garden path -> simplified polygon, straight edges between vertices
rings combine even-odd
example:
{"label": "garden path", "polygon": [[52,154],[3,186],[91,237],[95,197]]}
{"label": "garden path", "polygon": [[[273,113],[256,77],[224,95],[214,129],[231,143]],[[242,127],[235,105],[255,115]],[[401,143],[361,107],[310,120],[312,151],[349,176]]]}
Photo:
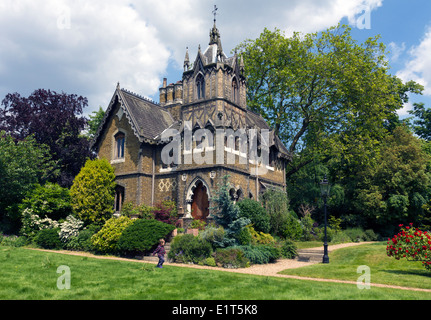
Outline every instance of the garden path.
{"label": "garden path", "polygon": [[[163,265],[201,269],[205,269],[239,273],[244,274],[248,274],[286,278],[303,280],[350,284],[357,285],[357,281],[351,281],[328,279],[306,277],[278,274],[283,270],[302,267],[319,263],[316,261],[305,262],[292,259],[280,259],[275,263],[260,265],[253,265],[249,268],[233,269],[228,269],[220,267],[215,267],[203,266],[192,264],[171,263],[167,262]],[[147,261],[137,260],[117,257],[113,256],[100,256],[85,252],[77,252],[62,250],[58,251],[39,249],[30,248],[28,249],[50,252],[80,256],[86,256],[99,259],[106,259],[126,261],[132,261],[146,263],[150,263]],[[371,287],[379,287],[397,289],[416,291],[427,292],[431,293],[430,289],[413,288],[381,284],[371,283]],[[334,250],[346,247],[361,245],[373,242],[361,242],[359,243],[347,243],[328,246],[328,251],[330,252]],[[307,252],[312,251],[321,252],[323,247],[305,249]]]}

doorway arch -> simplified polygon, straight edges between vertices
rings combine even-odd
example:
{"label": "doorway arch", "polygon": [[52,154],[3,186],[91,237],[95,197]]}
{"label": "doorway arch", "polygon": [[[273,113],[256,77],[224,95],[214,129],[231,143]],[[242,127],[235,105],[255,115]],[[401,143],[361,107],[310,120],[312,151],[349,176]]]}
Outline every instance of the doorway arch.
{"label": "doorway arch", "polygon": [[208,184],[203,179],[199,178],[195,178],[188,188],[187,193],[186,199],[187,205],[187,218],[192,218],[196,220],[201,220],[205,221],[209,216],[209,212],[210,190]]}

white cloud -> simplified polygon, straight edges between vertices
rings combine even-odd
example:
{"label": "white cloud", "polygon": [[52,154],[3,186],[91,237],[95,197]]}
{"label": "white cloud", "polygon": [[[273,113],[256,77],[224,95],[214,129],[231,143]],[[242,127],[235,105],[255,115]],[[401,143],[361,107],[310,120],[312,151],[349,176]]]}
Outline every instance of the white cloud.
{"label": "white cloud", "polygon": [[405,65],[404,68],[397,73],[398,77],[405,81],[413,80],[421,84],[425,87],[424,95],[431,96],[431,72],[430,74],[431,66],[431,27],[428,27],[423,38],[422,37],[421,43],[417,46],[412,47],[409,51],[409,54],[411,58]]}
{"label": "white cloud", "polygon": [[43,88],[80,94],[89,97],[91,110],[97,109],[99,104],[106,108],[118,80],[123,87],[147,96],[155,94],[170,64],[181,68],[186,46],[190,48],[191,59],[194,59],[199,43],[204,49],[209,42],[209,31],[212,26],[212,11],[214,3],[218,6],[217,26],[220,30],[224,49],[226,54],[244,39],[258,37],[265,27],[272,29],[276,27],[288,31],[315,32],[336,24],[344,17],[354,17],[365,7],[373,10],[382,5],[382,0],[278,0],[261,1],[255,0],[163,0],[88,0],[1,0],[0,5],[0,28],[7,31],[0,33],[0,100],[6,93],[17,92],[26,95],[39,88]]}

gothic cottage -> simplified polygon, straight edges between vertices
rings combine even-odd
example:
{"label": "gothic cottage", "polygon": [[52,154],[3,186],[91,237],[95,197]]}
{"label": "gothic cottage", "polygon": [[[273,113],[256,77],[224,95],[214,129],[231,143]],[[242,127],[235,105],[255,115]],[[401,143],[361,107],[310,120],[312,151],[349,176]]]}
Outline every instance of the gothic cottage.
{"label": "gothic cottage", "polygon": [[[185,59],[182,80],[168,85],[165,78],[160,91],[160,102],[156,103],[117,86],[100,127],[93,141],[93,148],[100,158],[107,158],[115,169],[117,186],[114,209],[119,212],[124,202],[151,205],[167,199],[174,200],[185,221],[192,219],[206,220],[211,218],[211,198],[223,176],[228,175],[232,186],[230,193],[232,200],[237,201],[246,198],[259,199],[259,195],[269,188],[285,189],[285,172],[286,162],[291,160],[291,155],[261,116],[247,109],[246,82],[243,74],[244,64],[241,58],[236,55],[228,58],[223,51],[219,32],[215,23],[210,32],[209,46],[202,52],[200,47],[195,60],[192,64],[187,51]],[[264,152],[268,161],[260,161]],[[168,132],[178,133],[169,138]],[[170,146],[178,146],[177,151]],[[260,133],[266,132],[266,137]]]}

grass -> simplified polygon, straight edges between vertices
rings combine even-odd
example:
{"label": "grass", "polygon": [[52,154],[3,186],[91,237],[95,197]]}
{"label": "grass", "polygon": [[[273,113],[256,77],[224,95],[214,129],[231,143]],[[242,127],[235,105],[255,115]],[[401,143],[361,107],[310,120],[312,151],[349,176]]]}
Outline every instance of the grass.
{"label": "grass", "polygon": [[[280,273],[283,274],[294,275],[307,277],[333,279],[353,281],[357,281],[359,274],[356,272],[358,267],[364,265],[369,266],[371,273],[371,282],[375,283],[427,289],[431,289],[431,273],[425,270],[421,262],[411,262],[404,260],[397,260],[386,255],[386,242],[381,243],[367,244],[353,247],[344,248],[336,250],[329,254],[330,264],[317,264],[302,268],[286,270]],[[428,297],[431,299],[431,292]]]}
{"label": "grass", "polygon": [[[431,299],[431,294],[426,293],[383,288],[373,288],[369,290],[359,290],[355,285],[332,283],[248,275],[211,270],[205,270],[167,266],[162,269],[156,269],[153,264],[146,264],[141,262],[108,260],[66,255],[52,252],[44,252],[25,249],[25,248],[0,247],[0,299],[45,300],[186,300],[335,300],[352,300]],[[71,290],[58,290],[57,279],[62,275],[57,272],[57,268],[62,265],[69,266],[71,273]],[[428,276],[421,274],[414,277],[422,277],[424,282],[431,280]],[[407,277],[414,276],[407,273]],[[331,259],[336,260],[332,254]]]}

